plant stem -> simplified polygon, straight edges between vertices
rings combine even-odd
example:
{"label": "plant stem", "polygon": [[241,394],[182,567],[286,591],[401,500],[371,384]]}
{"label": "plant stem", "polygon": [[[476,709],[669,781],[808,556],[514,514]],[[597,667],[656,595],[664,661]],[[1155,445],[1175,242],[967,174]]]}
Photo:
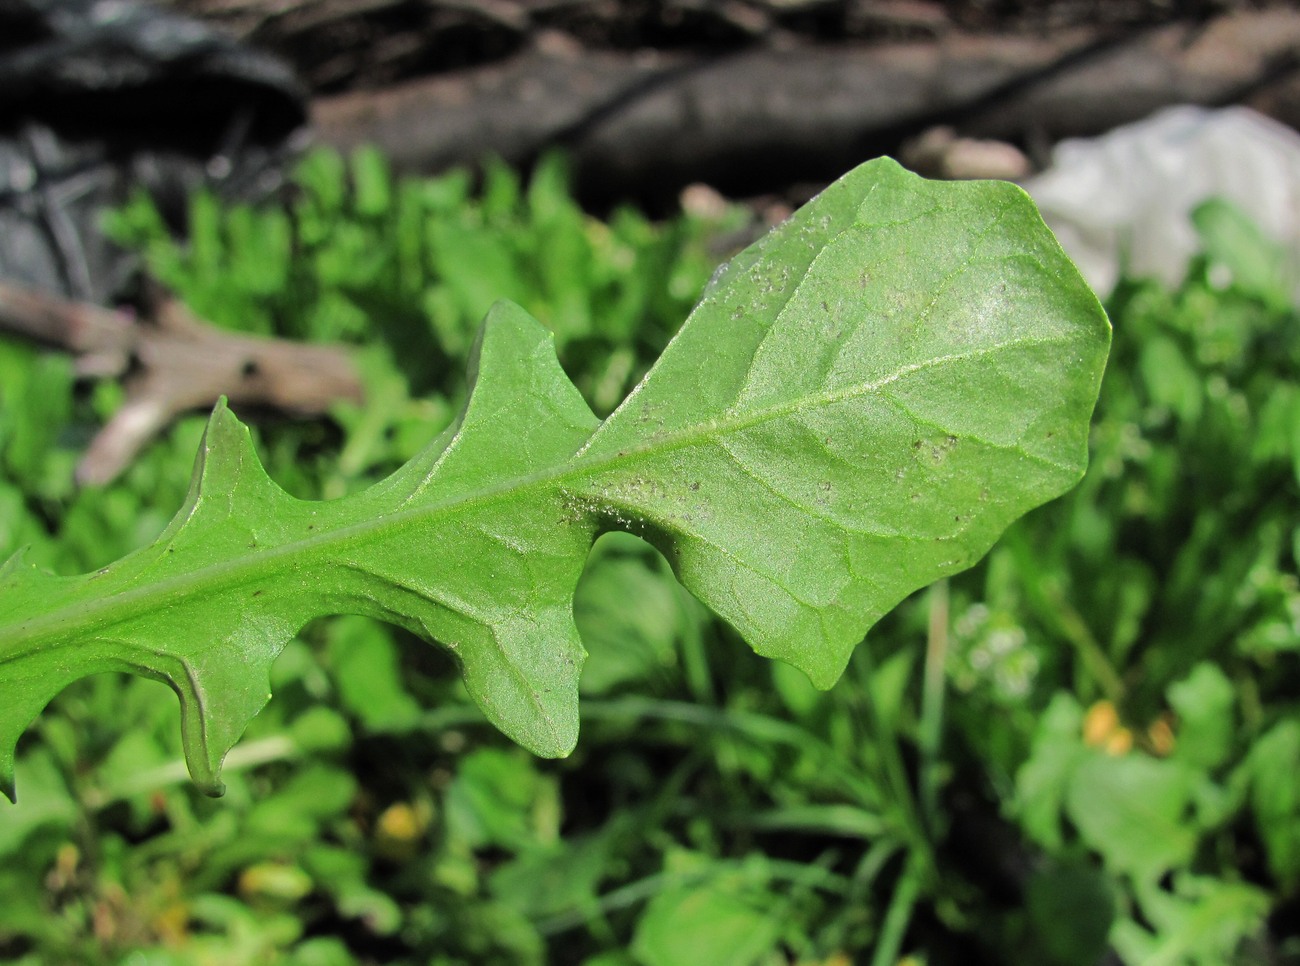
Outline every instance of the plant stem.
{"label": "plant stem", "polygon": [[1125,690],[1123,682],[1083,617],[1073,606],[1055,582],[1045,583],[1041,592],[1046,605],[1045,611],[1053,618],[1058,630],[1077,651],[1081,660],[1108,700],[1117,705],[1122,701]]}
{"label": "plant stem", "polygon": [[918,738],[920,756],[919,791],[921,810],[931,835],[937,835],[939,831],[938,791],[940,762],[939,758],[944,710],[946,661],[949,647],[949,581],[945,578],[934,583],[929,592],[929,616],[923,680],[921,715]]}
{"label": "plant stem", "polygon": [[[83,803],[87,809],[100,809],[125,798],[188,781],[190,776],[184,760],[177,759],[159,766],[132,774],[129,779],[98,788],[88,789],[83,796]],[[223,771],[227,773],[243,771],[266,763],[294,758],[299,755],[300,749],[287,734],[278,734],[236,745],[223,761]]]}
{"label": "plant stem", "polygon": [[921,866],[923,860],[914,850],[909,855],[885,916],[881,931],[880,938],[871,961],[871,966],[894,966],[897,962],[910,918],[920,891],[924,872]]}
{"label": "plant stem", "polygon": [[887,816],[894,818],[897,833],[907,844],[910,858],[921,862],[924,869],[936,869],[933,846],[905,765],[896,732],[891,722],[886,721],[876,700],[872,685],[875,678],[875,665],[868,645],[864,644],[856,649],[851,659],[862,680],[862,693],[869,706],[864,716],[867,728],[867,740],[875,747],[879,762],[878,782],[890,792],[890,800],[885,803]]}

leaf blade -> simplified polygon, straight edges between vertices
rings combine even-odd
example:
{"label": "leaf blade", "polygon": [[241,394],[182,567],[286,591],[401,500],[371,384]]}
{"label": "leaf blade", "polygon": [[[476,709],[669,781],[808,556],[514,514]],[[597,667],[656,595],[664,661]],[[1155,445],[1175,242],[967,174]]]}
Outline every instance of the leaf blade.
{"label": "leaf blade", "polygon": [[[593,437],[584,454],[632,453],[646,433],[674,449],[675,458],[608,475],[599,484],[621,517],[647,517],[653,538],[689,589],[736,627],[757,651],[798,665],[822,688],[831,685],[866,629],[912,590],[974,562],[1013,519],[1077,482],[1086,463],[1086,430],[1110,338],[1103,312],[1021,193],[1011,185],[932,185],[883,160],[855,170],[725,270],[648,376]],[[801,548],[809,580],[753,542],[729,546],[719,531],[775,534],[774,544]],[[910,252],[925,239],[946,240],[943,256],[921,265]],[[713,334],[728,324],[732,356],[709,353]],[[843,599],[823,595],[838,560]],[[700,480],[730,479],[712,499]],[[1071,378],[1061,379],[1062,349],[1076,366]],[[996,276],[970,269],[985,259],[998,266]],[[674,480],[669,488],[642,485],[646,478]],[[876,593],[847,590],[876,582]],[[720,528],[709,522],[739,510]],[[989,390],[982,396],[969,390],[970,381]],[[1019,357],[1013,377],[1004,360]],[[815,650],[803,644],[811,636],[822,640]]]}
{"label": "leaf blade", "polygon": [[328,613],[357,613],[392,621],[452,650],[475,699],[498,728],[540,755],[565,755],[577,739],[577,676],[585,656],[572,613],[573,594],[591,543],[602,529],[623,528],[654,538],[688,589],[736,626],[757,651],[799,665],[822,687],[832,683],[865,630],[909,591],[974,561],[1013,518],[1070,486],[1083,470],[1087,427],[1110,335],[1104,315],[1025,197],[1010,185],[930,185],[883,160],[859,168],[723,270],[655,368],[610,419],[600,425],[558,365],[551,334],[519,307],[500,302],[488,313],[473,355],[470,394],[457,424],[394,475],[359,494],[325,504],[295,500],[268,479],[244,428],[221,403],[208,424],[187,503],[158,541],[95,574],[56,579],[12,559],[0,572],[0,728],[0,789],[12,794],[13,748],[22,729],[61,686],[96,669],[132,670],[167,681],[183,700],[187,760],[197,781],[216,793],[221,759],[266,700],[269,665],[302,623]]}

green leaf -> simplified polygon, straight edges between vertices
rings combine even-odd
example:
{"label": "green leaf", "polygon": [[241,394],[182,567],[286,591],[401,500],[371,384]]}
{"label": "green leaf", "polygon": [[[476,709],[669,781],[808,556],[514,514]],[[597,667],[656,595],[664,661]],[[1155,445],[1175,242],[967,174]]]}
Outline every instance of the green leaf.
{"label": "green leaf", "polygon": [[1107,948],[1107,938],[1116,913],[1116,902],[1111,883],[1099,870],[1082,861],[1068,861],[1050,864],[1034,873],[1026,885],[1026,911],[1046,958],[1058,966],[1094,966],[1102,960]]}
{"label": "green leaf", "polygon": [[883,159],[853,171],[723,270],[649,375],[610,418],[600,425],[556,362],[551,335],[518,306],[499,302],[487,315],[470,363],[471,394],[457,422],[398,472],[362,493],[330,502],[299,501],[275,486],[260,466],[247,431],[221,403],[209,421],[186,504],[156,543],[92,574],[55,578],[16,556],[0,569],[0,784],[11,793],[13,744],[46,702],[71,680],[102,670],[130,670],[168,682],[181,698],[184,742],[191,773],[207,791],[218,792],[220,761],[268,697],[268,667],[300,626],[318,615],[349,612],[384,619],[447,647],[460,662],[470,694],[503,731],[539,755],[564,755],[576,742],[578,677],[584,654],[572,613],[572,597],[592,540],[604,529],[628,529],[656,543],[686,587],[736,627],[756,651],[799,666],[820,688],[832,685],[865,631],[909,592],[978,560],[1010,521],[1077,482],[1085,465],[1088,424],[1109,342],[1107,319],[1020,189],[1001,183],[930,183]]}
{"label": "green leaf", "polygon": [[1284,311],[1292,305],[1293,280],[1288,264],[1287,253],[1284,247],[1266,235],[1248,216],[1232,203],[1223,199],[1211,199],[1198,206],[1192,213],[1192,221],[1200,237],[1207,257],[1211,263],[1228,269],[1233,285],[1259,299],[1274,310]]}
{"label": "green leaf", "polygon": [[1071,694],[1058,693],[1040,717],[1029,756],[1016,774],[1016,808],[1021,825],[1032,840],[1051,850],[1061,850],[1065,840],[1061,825],[1061,815],[1067,788],[1075,769],[1089,757],[1090,751],[1081,741],[1084,713]]}
{"label": "green leaf", "polygon": [[687,635],[700,609],[673,579],[653,550],[631,537],[618,533],[606,535],[597,545],[575,597],[575,617],[585,646],[592,650],[582,671],[581,690],[583,695],[598,696],[638,682],[648,682],[676,663],[678,642]]}
{"label": "green leaf", "polygon": [[1256,827],[1265,846],[1270,870],[1286,892],[1293,893],[1300,887],[1300,778],[1297,774],[1296,764],[1300,759],[1300,720],[1292,718],[1279,722],[1259,739],[1251,750],[1247,765],[1251,780],[1251,797]]}
{"label": "green leaf", "polygon": [[1139,368],[1153,403],[1167,407],[1184,423],[1195,424],[1202,410],[1204,390],[1201,375],[1188,362],[1176,342],[1166,337],[1152,337],[1143,346],[1139,361]]}
{"label": "green leaf", "polygon": [[780,934],[781,920],[728,890],[725,883],[710,884],[660,893],[650,902],[638,923],[632,946],[633,957],[643,966],[685,966],[696,963],[708,963],[720,966],[754,966],[774,949]]}
{"label": "green leaf", "polygon": [[1168,690],[1168,699],[1180,722],[1179,737],[1176,753],[1177,758],[1199,768],[1212,769],[1227,761],[1233,749],[1236,726],[1234,711],[1235,695],[1231,683],[1218,666],[1205,662],[1197,665],[1185,679],[1174,684]]}
{"label": "green leaf", "polygon": [[77,806],[52,754],[46,749],[38,749],[21,760],[17,769],[23,780],[26,791],[23,802],[15,807],[5,807],[0,825],[0,856],[10,856],[17,852],[31,833],[45,825],[68,829],[76,822]]}
{"label": "green leaf", "polygon": [[1197,833],[1185,816],[1191,802],[1192,775],[1179,764],[1133,755],[1116,758],[1095,752],[1074,770],[1066,790],[1066,811],[1085,842],[1102,855],[1108,869],[1117,873],[1129,873],[1139,880],[1152,880],[1189,862],[1197,842]]}
{"label": "green leaf", "polygon": [[1239,957],[1244,939],[1261,932],[1269,909],[1269,895],[1253,885],[1182,873],[1172,877],[1172,891],[1147,883],[1136,889],[1143,916],[1155,929],[1148,931],[1131,920],[1118,922],[1111,936],[1116,950],[1125,962],[1141,963],[1145,966],[1219,966],[1224,963],[1259,961]]}
{"label": "green leaf", "polygon": [[418,722],[421,710],[417,702],[404,688],[395,644],[386,628],[358,618],[341,618],[328,628],[328,649],[341,704],[360,719],[367,729],[378,732],[411,730]]}
{"label": "green leaf", "polygon": [[386,157],[371,144],[357,149],[351,157],[354,186],[354,207],[357,213],[366,217],[378,217],[387,213],[392,203],[392,178]]}
{"label": "green leaf", "polygon": [[534,847],[495,869],[490,876],[491,893],[502,903],[535,921],[542,918],[598,908],[597,889],[611,862],[611,837],[606,829],[595,835],[568,838],[543,847]]}
{"label": "green leaf", "polygon": [[464,756],[444,802],[449,839],[475,848],[491,845],[518,852],[536,844],[549,845],[557,840],[556,813],[552,807],[555,789],[552,781],[533,770],[529,761],[502,749],[482,748]]}
{"label": "green leaf", "polygon": [[356,795],[357,781],[350,773],[339,768],[318,764],[314,764],[295,774],[272,796],[258,802],[248,817],[245,834],[262,834],[269,840],[285,843],[294,842],[310,843],[319,833],[320,824],[343,813]]}

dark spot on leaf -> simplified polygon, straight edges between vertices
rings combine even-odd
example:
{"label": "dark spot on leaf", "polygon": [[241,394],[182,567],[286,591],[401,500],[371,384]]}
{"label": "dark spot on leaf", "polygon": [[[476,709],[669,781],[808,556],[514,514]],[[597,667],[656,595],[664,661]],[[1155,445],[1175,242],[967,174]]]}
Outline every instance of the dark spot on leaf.
{"label": "dark spot on leaf", "polygon": [[261,596],[264,592],[263,590],[259,589],[254,592],[252,596],[255,597]]}
{"label": "dark spot on leaf", "polygon": [[699,482],[693,482],[689,484],[689,489],[693,491],[697,491],[701,488]]}
{"label": "dark spot on leaf", "polygon": [[259,370],[259,366],[255,360],[249,359],[244,362],[240,370],[242,378],[250,378],[258,374]]}

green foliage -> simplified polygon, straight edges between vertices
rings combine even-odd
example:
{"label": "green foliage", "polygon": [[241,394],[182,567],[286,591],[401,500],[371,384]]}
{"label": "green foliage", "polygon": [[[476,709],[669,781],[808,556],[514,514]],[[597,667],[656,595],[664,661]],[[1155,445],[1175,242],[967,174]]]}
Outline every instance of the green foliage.
{"label": "green foliage", "polygon": [[[677,944],[746,934],[723,953],[803,966],[911,960],[938,966],[1009,962],[1096,966],[1109,949],[1127,965],[1289,962],[1300,954],[1294,909],[1300,884],[1300,721],[1294,703],[1300,644],[1295,517],[1300,459],[1300,321],[1286,299],[1239,273],[1240,234],[1221,234],[1176,293],[1132,281],[1111,302],[1116,341],[1091,437],[1092,464],[1081,486],[1015,525],[978,567],[906,602],[878,624],[832,690],[820,692],[788,664],[750,660],[738,638],[680,586],[665,559],[638,538],[615,531],[597,540],[574,595],[574,621],[591,653],[581,674],[583,737],[571,758],[538,761],[491,730],[442,655],[390,625],[359,617],[309,623],[270,668],[274,696],[224,762],[227,796],[216,803],[193,790],[180,759],[177,705],[155,681],[102,674],[66,687],[18,745],[19,806],[0,805],[0,958],[30,966],[68,962],[387,964],[580,963],[597,966],[699,961]],[[411,280],[398,299],[392,273],[346,292],[318,276],[323,259],[287,259],[298,295],[275,293],[272,317],[238,270],[230,210],[211,213],[224,284],[210,297],[244,305],[271,328],[313,338],[300,306],[398,302],[406,330],[363,330],[369,403],[337,412],[334,425],[264,422],[252,430],[271,477],[301,498],[354,494],[414,456],[462,408],[464,357],[488,301],[457,322],[458,346],[417,385],[400,340],[435,339],[422,294],[440,287],[428,223],[444,218],[514,259],[518,301],[549,325],[528,188],[499,168],[477,194],[460,178],[386,185],[367,204],[417,199]],[[93,425],[116,404],[111,386],[75,394],[66,360],[0,342],[0,537],[0,556],[30,542],[29,558],[62,574],[93,570],[154,539],[184,497],[203,420],[182,423],[108,490],[73,491],[70,470]],[[564,368],[589,401],[621,347],[632,369],[608,407],[641,377],[711,274],[714,245],[741,223],[735,211],[718,224],[689,218],[627,231],[576,218],[614,302],[658,291],[626,344],[612,334],[557,343]],[[362,166],[320,155],[309,164],[336,175],[302,187],[287,221],[295,252],[321,251],[353,223],[384,264],[398,264],[387,215],[360,214],[353,192]],[[1177,804],[1179,849],[1144,840],[1130,857],[1108,814],[1162,821]],[[1114,792],[1136,773],[1151,775],[1154,812],[1117,802]],[[205,284],[189,253],[157,234],[140,243],[175,253],[181,287]],[[327,209],[334,227],[308,243],[298,222]]]}
{"label": "green foliage", "polygon": [[127,670],[164,680],[180,695],[187,760],[198,783],[218,794],[220,762],[267,700],[270,666],[286,642],[312,618],[344,611],[387,620],[452,651],[476,702],[503,731],[541,756],[567,755],[576,741],[578,680],[584,655],[571,603],[591,543],[603,528],[633,529],[660,547],[684,585],[739,630],[758,652],[788,661],[828,688],[869,626],[913,590],[977,560],[1012,519],[1072,485],[1083,470],[1087,425],[1110,337],[1105,318],[1022,194],[1007,185],[931,185],[884,160],[868,164],[838,182],[721,272],[685,326],[623,406],[601,424],[559,367],[549,332],[517,305],[500,301],[489,312],[470,359],[471,393],[453,426],[397,472],[360,494],[328,502],[295,500],[264,475],[245,429],[219,404],[206,430],[189,496],[172,523],[152,545],[81,578],[55,577],[14,556],[0,571],[0,663],[6,669],[0,715],[0,786],[12,794],[12,747],[33,716],[70,681],[97,671]]}
{"label": "green foliage", "polygon": [[[413,662],[404,634],[360,617],[311,625],[281,653],[270,675],[277,695],[226,762],[227,795],[216,812],[185,789],[176,710],[152,681],[99,675],[67,689],[37,724],[16,766],[24,804],[0,813],[4,845],[0,890],[0,957],[14,961],[90,962],[148,948],[151,961],[253,963],[292,949],[292,962],[352,962],[346,942],[302,936],[311,923],[331,922],[363,947],[403,939],[403,948],[482,963],[517,941],[535,951],[538,941],[502,927],[503,907],[483,897],[484,877],[467,842],[441,824],[439,797],[405,769],[454,767],[455,730],[434,741],[441,727],[421,706],[464,718],[467,697],[437,660]],[[644,372],[715,269],[714,239],[740,226],[736,211],[715,222],[685,217],[660,227],[625,209],[606,223],[584,217],[562,189],[562,164],[551,158],[526,192],[508,169],[490,168],[481,196],[464,176],[388,183],[389,210],[359,212],[351,184],[373,157],[363,152],[350,167],[323,151],[306,159],[290,209],[220,209],[199,195],[190,215],[198,243],[183,247],[173,241],[150,204],[141,199],[112,221],[119,236],[143,249],[152,271],[222,325],[311,339],[351,338],[362,343],[368,402],[336,411],[341,436],[323,424],[271,423],[257,432],[276,482],[301,497],[341,497],[389,474],[448,425],[464,393],[465,351],[491,302],[428,317],[425,297],[452,283],[439,274],[446,254],[428,243],[437,223],[450,221],[479,244],[508,252],[520,270],[513,291],[541,314],[550,299],[528,258],[562,230],[575,264],[554,266],[557,276],[602,279],[589,336],[561,346],[573,380],[616,402]],[[75,395],[69,360],[16,343],[0,342],[0,557],[26,545],[26,560],[65,575],[98,568],[156,538],[186,494],[203,419],[177,424],[110,488],[74,491],[71,472],[81,448],[119,401],[115,386]],[[305,822],[297,816],[299,776],[322,759],[345,763],[353,753],[370,763],[363,791],[345,770],[333,769],[348,809]],[[299,900],[266,901],[259,884],[281,868],[300,885],[306,872],[314,890]],[[358,240],[377,268],[365,284],[349,284],[339,271],[357,262],[344,247]],[[395,876],[431,839],[440,843],[432,877]],[[378,332],[367,322],[372,305],[395,324]],[[649,560],[640,543],[617,557],[627,563]],[[278,264],[287,282],[273,291],[264,273]],[[550,229],[528,199],[547,200]],[[413,755],[389,753],[409,733]],[[478,271],[472,262],[458,267],[460,284]],[[463,350],[443,353],[438,333]],[[676,581],[649,576],[658,587],[676,588]],[[695,612],[689,626],[697,636],[703,619]],[[599,549],[590,566],[614,556]],[[322,721],[325,702],[339,710]],[[127,847],[149,836],[150,848]]]}
{"label": "green foliage", "polygon": [[[1296,531],[1300,411],[1293,399],[1300,372],[1300,319],[1277,272],[1278,252],[1232,209],[1216,201],[1196,212],[1206,251],[1177,293],[1140,281],[1128,282],[1114,298],[1115,348],[1093,425],[1091,470],[1076,492],[1013,528],[984,565],[982,579],[957,591],[955,665],[963,697],[953,708],[961,734],[1005,788],[1007,808],[1033,842],[1063,859],[1085,849],[1107,873],[1118,901],[1111,941],[1126,963],[1235,963],[1248,942],[1260,941],[1271,907],[1296,895],[1295,808],[1298,792],[1294,678],[1300,647]],[[1027,669],[1016,695],[999,694],[997,673],[1014,660]],[[984,728],[997,706],[1008,710],[1008,725]],[[1024,711],[1047,703],[1036,724]],[[1268,871],[1254,867],[1259,849]]]}
{"label": "green foliage", "polygon": [[[188,245],[181,247],[169,235],[153,205],[143,196],[109,220],[107,227],[120,242],[143,250],[150,271],[204,319],[237,330],[308,340],[380,341],[388,358],[397,365],[414,396],[457,387],[481,320],[494,302],[506,298],[525,306],[554,334],[560,358],[598,415],[609,414],[682,322],[717,260],[702,245],[704,222],[685,218],[660,228],[630,209],[619,209],[606,223],[589,219],[570,197],[562,158],[546,157],[525,189],[501,163],[487,166],[479,199],[472,197],[472,179],[463,171],[432,180],[394,180],[381,154],[363,147],[348,166],[338,155],[323,151],[308,156],[297,171],[298,193],[287,210],[235,206],[223,212],[211,195],[195,195],[188,213]],[[431,414],[416,404],[427,431]]]}

